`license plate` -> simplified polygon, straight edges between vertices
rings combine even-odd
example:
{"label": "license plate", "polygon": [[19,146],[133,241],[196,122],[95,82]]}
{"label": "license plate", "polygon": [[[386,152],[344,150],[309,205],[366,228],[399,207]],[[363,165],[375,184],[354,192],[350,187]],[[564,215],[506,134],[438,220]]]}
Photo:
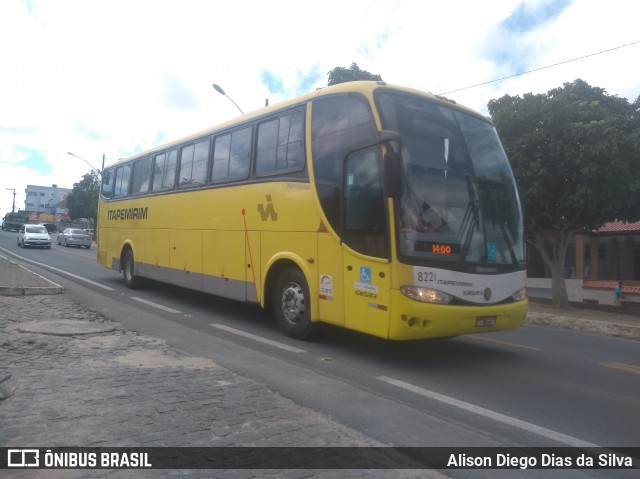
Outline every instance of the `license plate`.
{"label": "license plate", "polygon": [[486,316],[484,317],[478,317],[476,320],[476,327],[490,327],[495,326],[497,321],[497,317],[495,316]]}

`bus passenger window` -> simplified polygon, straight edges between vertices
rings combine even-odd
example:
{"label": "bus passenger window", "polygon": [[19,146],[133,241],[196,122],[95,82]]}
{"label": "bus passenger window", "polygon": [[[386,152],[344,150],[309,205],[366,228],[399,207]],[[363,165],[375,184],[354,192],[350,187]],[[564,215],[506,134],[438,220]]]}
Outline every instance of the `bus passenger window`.
{"label": "bus passenger window", "polygon": [[276,157],[277,143],[278,125],[279,121],[278,119],[264,123],[259,126],[258,131],[257,156],[256,161],[256,174],[262,174],[275,172],[276,168]]}
{"label": "bus passenger window", "polygon": [[151,171],[151,156],[146,158],[142,159],[135,162],[133,167],[132,194],[148,193],[149,187]]}
{"label": "bus passenger window", "polygon": [[215,140],[211,178],[212,181],[221,181],[229,179],[237,179],[244,178],[248,175],[251,145],[251,127],[247,127],[229,134],[219,136]]}
{"label": "bus passenger window", "polygon": [[101,193],[105,198],[109,198],[113,197],[113,192],[115,181],[115,169],[109,169],[104,171],[102,181],[102,188]]}
{"label": "bus passenger window", "polygon": [[177,155],[177,150],[173,150],[169,152],[156,155],[154,169],[152,191],[158,191],[170,189],[174,188],[176,171]]}
{"label": "bus passenger window", "polygon": [[252,132],[250,126],[232,133],[232,137],[229,164],[229,178],[243,178],[247,177],[249,170]]}
{"label": "bus passenger window", "polygon": [[294,113],[260,124],[258,128],[256,163],[256,174],[261,175],[287,171],[293,171],[301,169],[304,165],[303,135],[304,129],[302,111]]}
{"label": "bus passenger window", "polygon": [[228,177],[229,161],[231,136],[232,135],[228,134],[217,137],[215,140],[211,178],[212,181],[224,180]]}
{"label": "bus passenger window", "polygon": [[121,197],[129,195],[129,187],[131,175],[131,165],[124,165],[117,168],[116,173],[115,186],[114,197]]}
{"label": "bus passenger window", "polygon": [[181,150],[179,187],[203,185],[206,181],[207,173],[207,168],[209,153],[209,139],[185,147]]}

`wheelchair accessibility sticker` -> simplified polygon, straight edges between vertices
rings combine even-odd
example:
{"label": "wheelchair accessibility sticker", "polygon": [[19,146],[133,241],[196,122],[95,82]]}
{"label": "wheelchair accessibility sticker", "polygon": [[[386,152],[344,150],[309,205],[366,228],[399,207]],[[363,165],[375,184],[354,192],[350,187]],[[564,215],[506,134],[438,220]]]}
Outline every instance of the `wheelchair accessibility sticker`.
{"label": "wheelchair accessibility sticker", "polygon": [[371,276],[372,276],[371,272],[371,268],[362,266],[360,268],[360,282],[370,284],[371,282]]}
{"label": "wheelchair accessibility sticker", "polygon": [[372,272],[371,267],[361,266],[359,272],[359,282],[354,283],[354,288],[356,291],[356,295],[359,292],[367,293],[368,298],[378,294],[378,287],[371,284],[372,282]]}

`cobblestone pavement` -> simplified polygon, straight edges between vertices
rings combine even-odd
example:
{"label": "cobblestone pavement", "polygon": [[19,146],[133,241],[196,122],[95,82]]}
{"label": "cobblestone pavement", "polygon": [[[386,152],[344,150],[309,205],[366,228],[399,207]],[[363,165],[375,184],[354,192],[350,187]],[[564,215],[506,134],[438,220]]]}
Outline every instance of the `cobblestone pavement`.
{"label": "cobblestone pavement", "polygon": [[[308,446],[384,446],[278,394],[267,386],[237,375],[207,359],[189,356],[166,345],[163,341],[123,329],[120,324],[79,304],[64,294],[29,296],[0,296],[0,447],[125,447]],[[389,477],[443,477],[436,471],[386,470],[132,470],[5,470],[2,477],[19,478],[69,478],[102,477],[108,478],[205,477],[243,478],[266,477],[298,478]],[[40,334],[52,325],[65,325],[66,335]],[[93,324],[99,332],[73,335],[73,322],[78,323],[80,332],[90,332]]]}

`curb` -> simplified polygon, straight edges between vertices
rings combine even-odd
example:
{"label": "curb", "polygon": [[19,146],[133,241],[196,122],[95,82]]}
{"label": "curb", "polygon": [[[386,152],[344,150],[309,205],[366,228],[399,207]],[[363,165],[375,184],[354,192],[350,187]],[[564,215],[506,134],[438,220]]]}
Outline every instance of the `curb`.
{"label": "curb", "polygon": [[526,323],[554,327],[561,329],[586,332],[618,337],[633,340],[640,340],[640,326],[619,323],[607,321],[599,321],[574,317],[558,316],[546,313],[539,313],[530,311],[527,316]]}
{"label": "curb", "polygon": [[10,287],[0,286],[0,296],[18,296],[41,295],[63,294],[64,288],[59,285],[48,287]]}

